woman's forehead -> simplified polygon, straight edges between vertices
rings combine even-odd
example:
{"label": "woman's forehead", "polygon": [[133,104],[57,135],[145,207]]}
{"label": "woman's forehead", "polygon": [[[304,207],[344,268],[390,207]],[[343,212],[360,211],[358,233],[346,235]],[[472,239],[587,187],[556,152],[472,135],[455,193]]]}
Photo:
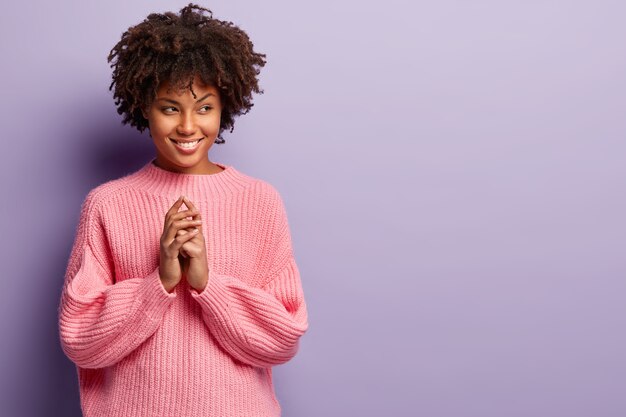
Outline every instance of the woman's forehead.
{"label": "woman's forehead", "polygon": [[170,79],[163,80],[159,85],[158,90],[158,94],[174,94],[181,95],[185,94],[192,89],[197,95],[197,91],[213,92],[219,94],[218,89],[211,83],[205,83],[200,76],[196,75],[193,79],[193,82],[190,86],[190,78],[182,79],[174,81]]}

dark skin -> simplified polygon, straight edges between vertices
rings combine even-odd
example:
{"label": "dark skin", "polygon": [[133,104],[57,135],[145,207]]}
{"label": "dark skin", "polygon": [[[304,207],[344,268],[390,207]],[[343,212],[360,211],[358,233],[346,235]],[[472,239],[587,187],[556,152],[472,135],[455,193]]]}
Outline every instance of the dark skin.
{"label": "dark skin", "polygon": [[[109,53],[108,60],[113,70],[111,86],[118,113],[123,116],[122,122],[135,127],[141,132],[149,127],[157,153],[156,164],[163,169],[188,174],[214,174],[222,170],[206,158],[211,143],[225,143],[220,133],[226,129],[233,130],[235,117],[252,109],[252,92],[262,93],[257,76],[266,63],[265,55],[255,51],[247,33],[231,23],[213,19],[211,10],[191,3],[178,13],[152,13],[143,21],[124,32],[120,40]],[[166,213],[160,244],[160,275],[164,288],[170,293],[185,275],[191,287],[200,292],[205,288],[208,278],[207,259],[199,212],[190,200],[178,200]],[[183,141],[189,144],[197,140],[202,142],[196,153],[180,152],[174,144]],[[178,213],[184,203],[188,209]],[[196,226],[198,231],[191,234]]]}
{"label": "dark skin", "polygon": [[[191,287],[199,293],[203,291],[208,281],[208,266],[205,242],[201,227],[202,221],[200,213],[196,206],[186,197],[181,196],[171,207],[166,214],[163,231],[160,241],[160,259],[159,272],[162,284],[166,290],[171,293],[176,285],[181,281],[184,274]],[[179,211],[184,203],[188,209]]]}
{"label": "dark skin", "polygon": [[[223,170],[208,160],[208,151],[219,132],[221,109],[219,92],[212,86],[204,84],[196,75],[195,88],[201,98],[194,97],[190,89],[179,91],[170,91],[170,83],[166,81],[159,87],[156,99],[144,113],[150,127],[150,132],[157,154],[156,165],[167,170],[184,174],[210,175]],[[199,293],[203,291],[208,281],[208,268],[205,242],[201,227],[202,221],[197,207],[188,199],[181,196],[170,208],[165,216],[163,232],[160,241],[160,275],[164,288],[170,293],[185,275],[189,285]],[[183,154],[177,149],[172,140],[188,141],[201,139],[197,146],[196,151],[191,154]],[[184,203],[187,209],[179,212]]]}

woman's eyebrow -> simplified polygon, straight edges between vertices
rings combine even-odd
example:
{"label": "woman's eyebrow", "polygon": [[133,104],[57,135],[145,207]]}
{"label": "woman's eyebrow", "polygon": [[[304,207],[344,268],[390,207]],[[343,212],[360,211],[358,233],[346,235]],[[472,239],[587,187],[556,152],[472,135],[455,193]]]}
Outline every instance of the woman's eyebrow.
{"label": "woman's eyebrow", "polygon": [[[175,100],[167,98],[157,98],[157,102],[159,100],[170,102],[174,104],[179,105],[180,103]],[[212,93],[209,93],[197,100],[196,101],[196,102],[200,102],[204,100],[210,96],[216,96]]]}

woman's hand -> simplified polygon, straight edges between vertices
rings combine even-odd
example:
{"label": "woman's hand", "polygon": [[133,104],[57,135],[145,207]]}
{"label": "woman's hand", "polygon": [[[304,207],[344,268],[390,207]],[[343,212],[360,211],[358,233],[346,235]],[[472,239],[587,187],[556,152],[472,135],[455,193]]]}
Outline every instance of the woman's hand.
{"label": "woman's hand", "polygon": [[184,197],[184,204],[195,214],[192,216],[198,231],[193,236],[189,237],[189,234],[194,232],[187,230],[179,229],[176,236],[186,237],[180,252],[183,258],[183,271],[189,284],[193,288],[199,293],[203,291],[208,281],[208,263],[205,242],[201,227],[201,216],[198,210],[192,202]]}
{"label": "woman's hand", "polygon": [[[193,219],[194,215],[200,215],[194,207],[188,210],[178,211],[185,199],[181,196],[166,213],[163,231],[160,241],[160,255],[159,272],[162,283],[165,289],[170,293],[182,278],[183,266],[183,262],[181,254],[181,249],[185,243],[193,239],[199,231],[193,232],[192,228],[200,224],[199,219]],[[192,217],[192,220],[184,220],[188,217]],[[186,233],[186,228],[190,228],[189,233]],[[179,233],[183,229],[185,233]],[[187,208],[191,207],[187,204]]]}

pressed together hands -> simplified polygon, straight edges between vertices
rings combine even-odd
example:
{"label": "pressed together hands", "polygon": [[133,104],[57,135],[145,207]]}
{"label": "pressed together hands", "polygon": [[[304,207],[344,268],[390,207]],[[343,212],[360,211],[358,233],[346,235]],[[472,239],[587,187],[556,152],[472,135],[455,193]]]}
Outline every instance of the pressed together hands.
{"label": "pressed together hands", "polygon": [[[161,281],[165,289],[170,293],[179,282],[184,275],[191,287],[200,292],[205,288],[208,278],[208,267],[205,242],[201,227],[202,222],[200,212],[191,201],[182,195],[166,213],[164,227],[160,242],[160,257],[159,272]],[[183,203],[187,206],[187,210],[179,211]],[[186,219],[191,216],[191,220]]]}

